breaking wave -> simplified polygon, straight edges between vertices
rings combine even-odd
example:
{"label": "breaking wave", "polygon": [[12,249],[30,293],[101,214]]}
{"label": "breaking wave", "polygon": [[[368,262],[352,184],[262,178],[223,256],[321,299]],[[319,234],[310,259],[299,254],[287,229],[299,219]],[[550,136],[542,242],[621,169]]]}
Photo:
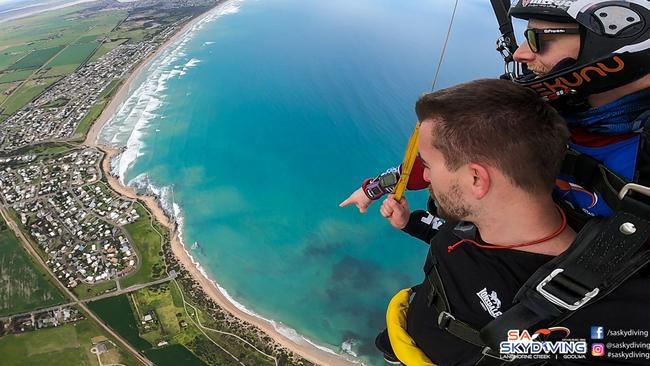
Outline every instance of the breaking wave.
{"label": "breaking wave", "polygon": [[167,81],[171,78],[184,76],[189,69],[200,63],[197,58],[185,59],[187,44],[204,25],[225,15],[237,13],[242,0],[233,0],[222,4],[216,7],[196,23],[143,68],[143,77],[136,77],[135,85],[129,86],[137,88],[129,93],[129,97],[120,105],[117,112],[102,129],[98,138],[99,143],[116,148],[124,147],[124,151],[111,162],[112,172],[118,176],[121,183],[125,183],[126,175],[137,159],[143,155],[142,151],[145,146],[144,137],[149,131],[149,127],[158,115],[156,111],[164,104],[166,95],[164,93],[167,88]]}
{"label": "breaking wave", "polygon": [[[229,302],[244,313],[267,322],[279,333],[291,341],[299,345],[310,345],[322,351],[360,365],[365,365],[356,358],[356,354],[352,349],[355,344],[353,340],[346,340],[340,347],[340,352],[318,344],[301,335],[294,329],[278,321],[265,318],[251,310],[236,300],[222,287],[216,281],[212,280],[206,271],[190,252],[184,240],[184,217],[182,209],[174,200],[173,187],[155,185],[145,172],[125,182],[127,174],[139,157],[143,156],[144,138],[150,131],[152,122],[157,118],[164,119],[155,112],[165,103],[165,92],[168,80],[174,77],[181,77],[187,73],[189,69],[199,64],[201,60],[194,58],[187,60],[186,45],[205,24],[225,15],[237,13],[242,0],[234,0],[219,5],[195,24],[155,58],[143,69],[143,73],[134,84],[135,90],[129,92],[129,97],[119,106],[118,111],[102,129],[98,138],[98,143],[115,148],[120,148],[124,151],[111,161],[111,172],[118,177],[121,183],[134,188],[138,193],[154,196],[167,216],[176,223],[180,241],[184,249],[199,272],[215,286]],[[209,45],[215,42],[205,42],[204,45]]]}
{"label": "breaking wave", "polygon": [[[158,186],[151,181],[147,173],[142,173],[128,182],[128,186],[133,187],[138,194],[142,194],[154,196],[167,216],[176,223],[180,241],[186,253],[203,277],[210,281],[227,300],[238,309],[248,315],[260,319],[269,324],[279,333],[294,343],[301,345],[310,345],[322,351],[338,357],[342,357],[349,361],[361,365],[365,365],[357,359],[357,354],[352,350],[357,341],[354,340],[346,340],[340,347],[344,354],[335,351],[330,348],[320,345],[309,339],[301,335],[294,329],[278,321],[266,318],[258,314],[251,310],[231,296],[226,289],[221,286],[209,276],[207,272],[186,245],[183,234],[184,218],[181,207],[175,202],[174,197],[173,188],[166,186]],[[351,356],[355,358],[346,357],[346,354]]]}

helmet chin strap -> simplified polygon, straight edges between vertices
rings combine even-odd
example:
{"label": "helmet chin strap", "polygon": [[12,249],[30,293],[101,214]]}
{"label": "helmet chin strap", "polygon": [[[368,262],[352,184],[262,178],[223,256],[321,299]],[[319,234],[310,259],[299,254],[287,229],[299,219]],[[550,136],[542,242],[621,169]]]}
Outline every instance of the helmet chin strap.
{"label": "helmet chin strap", "polygon": [[549,74],[555,73],[556,72],[562,69],[569,68],[573,66],[577,63],[577,60],[573,58],[569,57],[568,57],[559,61],[548,73]]}
{"label": "helmet chin strap", "polygon": [[[530,70],[526,68],[526,64],[521,63],[521,69],[520,73],[516,76],[516,80],[522,82],[528,82],[540,77]],[[570,57],[568,57],[561,60],[550,70],[545,74],[552,74],[558,71],[563,69],[568,68],[576,64],[577,60]]]}

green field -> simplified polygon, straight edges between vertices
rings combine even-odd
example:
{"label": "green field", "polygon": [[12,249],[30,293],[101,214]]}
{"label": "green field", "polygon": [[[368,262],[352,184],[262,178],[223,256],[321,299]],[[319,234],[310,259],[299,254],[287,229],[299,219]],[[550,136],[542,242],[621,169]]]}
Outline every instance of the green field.
{"label": "green field", "polygon": [[[49,282],[44,271],[38,268],[21,246],[14,234],[8,229],[0,230],[0,316],[4,316],[59,304],[65,302],[65,298],[53,284]],[[0,226],[4,227],[3,220]]]}
{"label": "green field", "polygon": [[64,46],[59,46],[43,49],[33,51],[10,66],[7,70],[12,70],[35,69],[39,68],[43,65],[64,48]]}
{"label": "green field", "polygon": [[185,348],[179,345],[172,345],[162,348],[149,350],[144,352],[145,355],[158,366],[175,366],[179,365],[188,366],[205,366],[206,364]]}
{"label": "green field", "polygon": [[126,295],[120,295],[88,303],[88,307],[94,312],[107,324],[137,349],[142,350],[148,349],[153,346],[139,336],[139,330],[137,326],[135,316],[128,299]]}
{"label": "green field", "polygon": [[70,74],[103,47],[101,40],[109,34],[127,15],[127,10],[92,11],[92,5],[85,4],[49,12],[32,17],[14,20],[3,23],[3,32],[0,32],[0,84],[28,79],[32,72],[40,68],[31,80],[19,86],[10,96],[4,95],[0,96],[0,109],[3,120],[38,96],[49,86],[61,78]]}
{"label": "green field", "polygon": [[54,67],[64,65],[69,65],[71,64],[77,66],[86,60],[98,47],[100,43],[94,42],[89,43],[79,43],[69,46],[47,65]]}
{"label": "green field", "polygon": [[[149,213],[138,203],[135,207],[140,217],[137,221],[124,227],[136,249],[138,254],[138,258],[140,262],[138,270],[135,274],[126,277],[120,281],[121,286],[125,288],[135,284],[151,282],[166,276],[164,261],[161,251],[161,237],[152,227],[152,219]],[[162,230],[158,226],[157,230]]]}
{"label": "green field", "polygon": [[66,76],[74,72],[79,66],[80,65],[74,64],[70,64],[68,65],[64,65],[51,67],[47,66],[45,73],[41,76],[45,77],[58,76]]}
{"label": "green field", "polygon": [[69,99],[63,98],[59,98],[57,99],[42,106],[45,108],[57,108],[66,105],[69,101]]}
{"label": "green field", "polygon": [[116,289],[117,285],[115,281],[108,281],[97,284],[90,285],[82,283],[73,289],[73,292],[81,299],[86,299],[94,297],[104,293],[108,291],[112,291]]}
{"label": "green field", "polygon": [[[105,334],[91,320],[84,320],[72,324],[15,335],[11,335],[0,338],[0,351],[3,366],[41,365],[54,366],[93,366],[98,365],[97,357],[90,352],[92,345],[91,338]],[[128,365],[138,365],[131,355],[115,348],[109,353],[114,353],[119,362]]]}
{"label": "green field", "polygon": [[[143,315],[151,310],[155,311],[158,322],[148,330],[143,332],[141,337],[148,340],[151,344],[157,344],[161,341],[166,341],[170,343],[186,343],[199,334],[198,330],[192,325],[184,310],[181,298],[176,287],[167,283],[152,287],[140,290],[130,295],[132,300],[136,305],[138,319],[142,319]],[[185,329],[180,326],[180,321],[185,321],[188,325]]]}
{"label": "green field", "polygon": [[21,71],[8,71],[0,75],[0,84],[3,83],[8,83],[16,81],[21,81],[27,79],[33,72],[33,70],[23,70]]}
{"label": "green field", "polygon": [[112,41],[104,42],[97,50],[93,55],[89,61],[90,62],[92,62],[98,59],[117,47],[122,44],[128,41],[128,39],[124,38],[122,39],[117,39]]}
{"label": "green field", "polygon": [[0,105],[0,108],[3,108],[2,114],[10,115],[30,102],[43,92],[46,88],[50,86],[60,79],[60,77],[54,77],[50,78],[42,79],[28,81],[22,85],[9,97]]}

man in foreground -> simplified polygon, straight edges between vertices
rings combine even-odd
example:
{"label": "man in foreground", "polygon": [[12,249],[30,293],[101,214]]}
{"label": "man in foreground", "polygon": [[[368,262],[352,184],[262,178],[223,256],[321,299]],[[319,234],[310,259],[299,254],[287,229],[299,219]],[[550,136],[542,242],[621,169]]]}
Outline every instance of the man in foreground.
{"label": "man in foreground", "polygon": [[[511,15],[528,21],[525,40],[513,55],[515,60],[526,65],[532,73],[512,80],[518,84],[528,86],[542,97],[549,99],[567,121],[571,134],[570,146],[573,150],[594,158],[626,181],[650,185],[650,145],[647,128],[650,117],[650,2],[637,0],[623,1],[615,3],[595,0],[579,2],[557,1],[532,2],[527,0],[519,0],[510,10]],[[571,171],[559,177],[555,193],[558,203],[564,205],[574,227],[581,227],[590,216],[611,216],[613,210],[602,194],[585,182],[577,182]],[[374,200],[391,191],[392,186],[378,190],[379,194],[372,196],[364,189],[370,181],[366,180],[364,186],[351,194],[340,206],[355,205],[363,214]],[[424,189],[428,184],[417,177],[422,168],[421,162],[416,162],[408,189]],[[498,108],[502,101],[498,101],[493,107]],[[585,167],[581,160],[576,166]]]}
{"label": "man in foreground", "polygon": [[[423,178],[428,184],[431,197],[437,204],[432,217],[424,211],[410,213],[406,199],[398,202],[390,197],[383,202],[380,212],[394,226],[430,244],[430,249],[424,268],[425,280],[418,286],[408,308],[405,330],[423,355],[419,358],[409,358],[409,352],[398,354],[400,362],[410,365],[427,365],[426,358],[440,365],[471,365],[486,357],[483,346],[477,331],[511,307],[516,293],[537,269],[568,249],[577,235],[566,223],[566,217],[553,201],[551,193],[566,147],[568,132],[561,117],[532,91],[502,80],[479,80],[425,95],[417,102],[416,113],[422,124],[419,131],[419,152],[424,167]],[[643,311],[650,298],[643,288],[649,284],[648,279],[637,277],[617,289],[615,300],[610,296],[578,312],[561,324],[571,330],[571,337],[586,337],[589,325],[596,319],[607,329],[637,324],[641,328],[650,328]],[[376,342],[388,360],[396,360],[393,350],[401,338],[392,333],[381,333]],[[594,361],[582,353],[585,362]],[[618,311],[613,313],[610,306],[615,306]]]}

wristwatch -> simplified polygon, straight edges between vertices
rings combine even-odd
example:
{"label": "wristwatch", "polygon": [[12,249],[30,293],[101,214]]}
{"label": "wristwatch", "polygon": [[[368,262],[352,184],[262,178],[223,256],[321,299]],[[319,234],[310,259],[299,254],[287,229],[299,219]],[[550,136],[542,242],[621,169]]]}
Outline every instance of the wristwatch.
{"label": "wristwatch", "polygon": [[375,178],[369,178],[364,181],[362,185],[362,188],[367,197],[372,200],[376,200],[380,198],[385,194],[393,192],[399,180],[399,175],[396,171],[391,171],[382,174]]}

